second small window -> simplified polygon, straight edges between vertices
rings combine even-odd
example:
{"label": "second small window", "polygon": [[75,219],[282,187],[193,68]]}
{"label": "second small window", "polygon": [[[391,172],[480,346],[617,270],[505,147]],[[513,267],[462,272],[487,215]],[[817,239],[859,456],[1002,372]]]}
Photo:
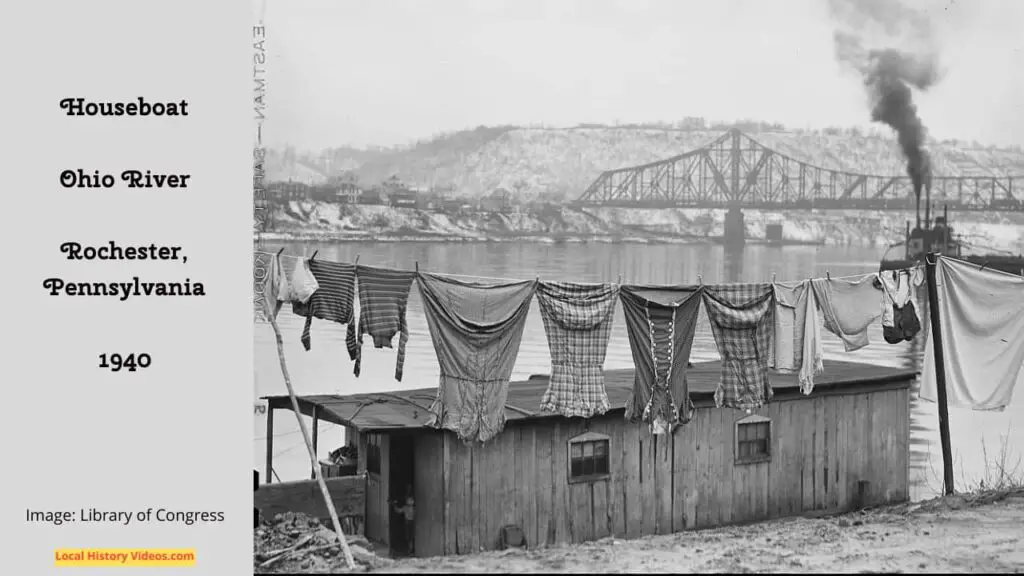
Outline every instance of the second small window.
{"label": "second small window", "polygon": [[771,455],[771,420],[755,415],[736,422],[736,434],[735,459],[737,464],[761,462],[769,460]]}
{"label": "second small window", "polygon": [[609,441],[607,437],[593,433],[587,433],[571,440],[569,444],[569,482],[583,482],[602,479],[607,477],[610,469],[609,454]]}

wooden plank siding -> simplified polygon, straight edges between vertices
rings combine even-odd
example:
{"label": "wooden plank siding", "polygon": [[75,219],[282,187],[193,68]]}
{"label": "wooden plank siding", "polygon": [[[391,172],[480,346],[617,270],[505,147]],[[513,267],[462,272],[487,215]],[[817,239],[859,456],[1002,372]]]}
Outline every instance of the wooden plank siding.
{"label": "wooden plank siding", "polygon": [[[770,461],[735,465],[735,423],[748,415],[744,411],[698,406],[692,421],[668,436],[653,436],[645,424],[628,424],[619,414],[592,419],[551,419],[509,423],[503,433],[489,443],[466,445],[449,432],[425,431],[416,436],[417,555],[467,554],[496,548],[502,526],[513,523],[523,528],[530,548],[588,541],[610,536],[628,538],[794,515],[820,510],[846,510],[857,504],[858,480],[870,483],[864,506],[908,499],[909,392],[905,382],[874,389],[774,401],[753,413],[771,419]],[[591,483],[569,483],[568,442],[586,431],[609,436],[609,477]],[[374,485],[371,475],[367,491],[369,532]]]}

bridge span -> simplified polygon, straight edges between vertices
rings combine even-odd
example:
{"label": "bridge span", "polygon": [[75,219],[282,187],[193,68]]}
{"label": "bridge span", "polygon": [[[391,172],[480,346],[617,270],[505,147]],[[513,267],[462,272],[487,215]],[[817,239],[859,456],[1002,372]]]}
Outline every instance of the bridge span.
{"label": "bridge span", "polygon": [[[573,204],[581,206],[610,206],[656,208],[691,207],[743,209],[834,209],[915,210],[916,202],[910,178],[905,175],[871,175],[824,168],[792,157],[760,144],[755,138],[734,128],[703,147],[669,158],[647,164],[604,171]],[[931,200],[933,207],[947,206],[953,211],[1024,211],[1024,176],[967,175],[949,176],[935,174],[932,179]]]}

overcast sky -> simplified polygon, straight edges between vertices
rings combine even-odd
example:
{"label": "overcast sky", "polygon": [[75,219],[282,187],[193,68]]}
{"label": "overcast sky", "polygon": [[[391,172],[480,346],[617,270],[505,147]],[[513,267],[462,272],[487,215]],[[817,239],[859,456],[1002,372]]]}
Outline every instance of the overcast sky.
{"label": "overcast sky", "polygon": [[[517,124],[571,125],[583,122],[675,121],[690,115],[722,120],[749,118],[799,127],[867,125],[868,105],[860,78],[835,62],[832,37],[835,25],[823,0],[375,0],[255,0],[265,19],[269,53],[265,134],[269,146],[291,144],[303,150],[342,145],[392,145],[478,125]],[[945,74],[939,84],[917,98],[920,115],[934,137],[973,140],[996,145],[1024,144],[1024,0],[927,0]]]}

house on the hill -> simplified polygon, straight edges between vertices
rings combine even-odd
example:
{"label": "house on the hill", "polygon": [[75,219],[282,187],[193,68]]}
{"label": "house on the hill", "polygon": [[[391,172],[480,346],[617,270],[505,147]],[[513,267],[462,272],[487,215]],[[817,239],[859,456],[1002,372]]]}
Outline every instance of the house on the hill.
{"label": "house on the hill", "polygon": [[359,204],[366,205],[388,205],[388,195],[383,188],[376,186],[369,189],[364,189],[359,192]]}
{"label": "house on the hill", "polygon": [[414,191],[407,189],[400,189],[389,192],[389,199],[390,205],[394,207],[413,208],[417,208],[419,205],[419,195]]}
{"label": "house on the hill", "polygon": [[[623,408],[633,385],[633,370],[606,370],[606,388],[613,410],[594,419],[568,418],[539,411],[540,400],[550,383],[545,375],[510,384],[505,407],[505,429],[488,443],[464,444],[451,432],[427,427],[436,388],[374,394],[305,396],[297,399],[301,412],[312,419],[314,431],[325,420],[344,427],[347,443],[358,447],[357,473],[365,475],[365,489],[347,491],[364,499],[365,536],[395,554],[405,549],[404,524],[391,502],[405,497],[406,486],[411,486],[415,496],[415,552],[417,556],[465,554],[497,549],[504,526],[516,525],[524,532],[528,549],[583,542],[609,537],[630,538],[811,513],[831,513],[909,499],[909,389],[916,371],[828,359],[811,395],[801,393],[795,374],[772,374],[774,399],[754,412],[716,407],[712,396],[721,375],[721,362],[697,363],[686,372],[695,409],[693,420],[665,435],[652,435],[648,424],[625,421]],[[271,483],[275,412],[293,409],[289,396],[268,397],[266,483]],[[308,507],[316,484],[308,480],[280,485],[279,493],[295,492],[293,507]],[[352,510],[360,507],[345,494],[331,494]],[[278,496],[276,506],[285,508],[286,496]],[[363,476],[350,476],[350,482],[364,483]],[[322,501],[315,515],[326,516]]]}
{"label": "house on the hill", "polygon": [[310,187],[304,183],[291,181],[284,182],[274,182],[269,184],[267,188],[267,197],[277,202],[300,201],[309,199],[310,195]]}
{"label": "house on the hill", "polygon": [[417,208],[420,204],[419,194],[415,191],[403,183],[397,176],[393,175],[381,184],[387,194],[389,205],[393,207],[412,208]]}
{"label": "house on the hill", "polygon": [[322,184],[309,187],[307,199],[314,201],[332,203],[337,201],[338,191],[337,186],[328,184]]}
{"label": "house on the hill", "polygon": [[453,215],[463,215],[471,213],[475,207],[464,199],[458,198],[443,201],[441,207],[441,211],[446,214]]}
{"label": "house on the hill", "polygon": [[355,182],[340,182],[337,187],[336,194],[336,202],[340,204],[357,204],[359,200],[361,189]]}
{"label": "house on the hill", "polygon": [[479,210],[486,212],[508,213],[512,212],[512,193],[508,190],[504,188],[498,188],[488,195],[480,199],[478,204]]}

